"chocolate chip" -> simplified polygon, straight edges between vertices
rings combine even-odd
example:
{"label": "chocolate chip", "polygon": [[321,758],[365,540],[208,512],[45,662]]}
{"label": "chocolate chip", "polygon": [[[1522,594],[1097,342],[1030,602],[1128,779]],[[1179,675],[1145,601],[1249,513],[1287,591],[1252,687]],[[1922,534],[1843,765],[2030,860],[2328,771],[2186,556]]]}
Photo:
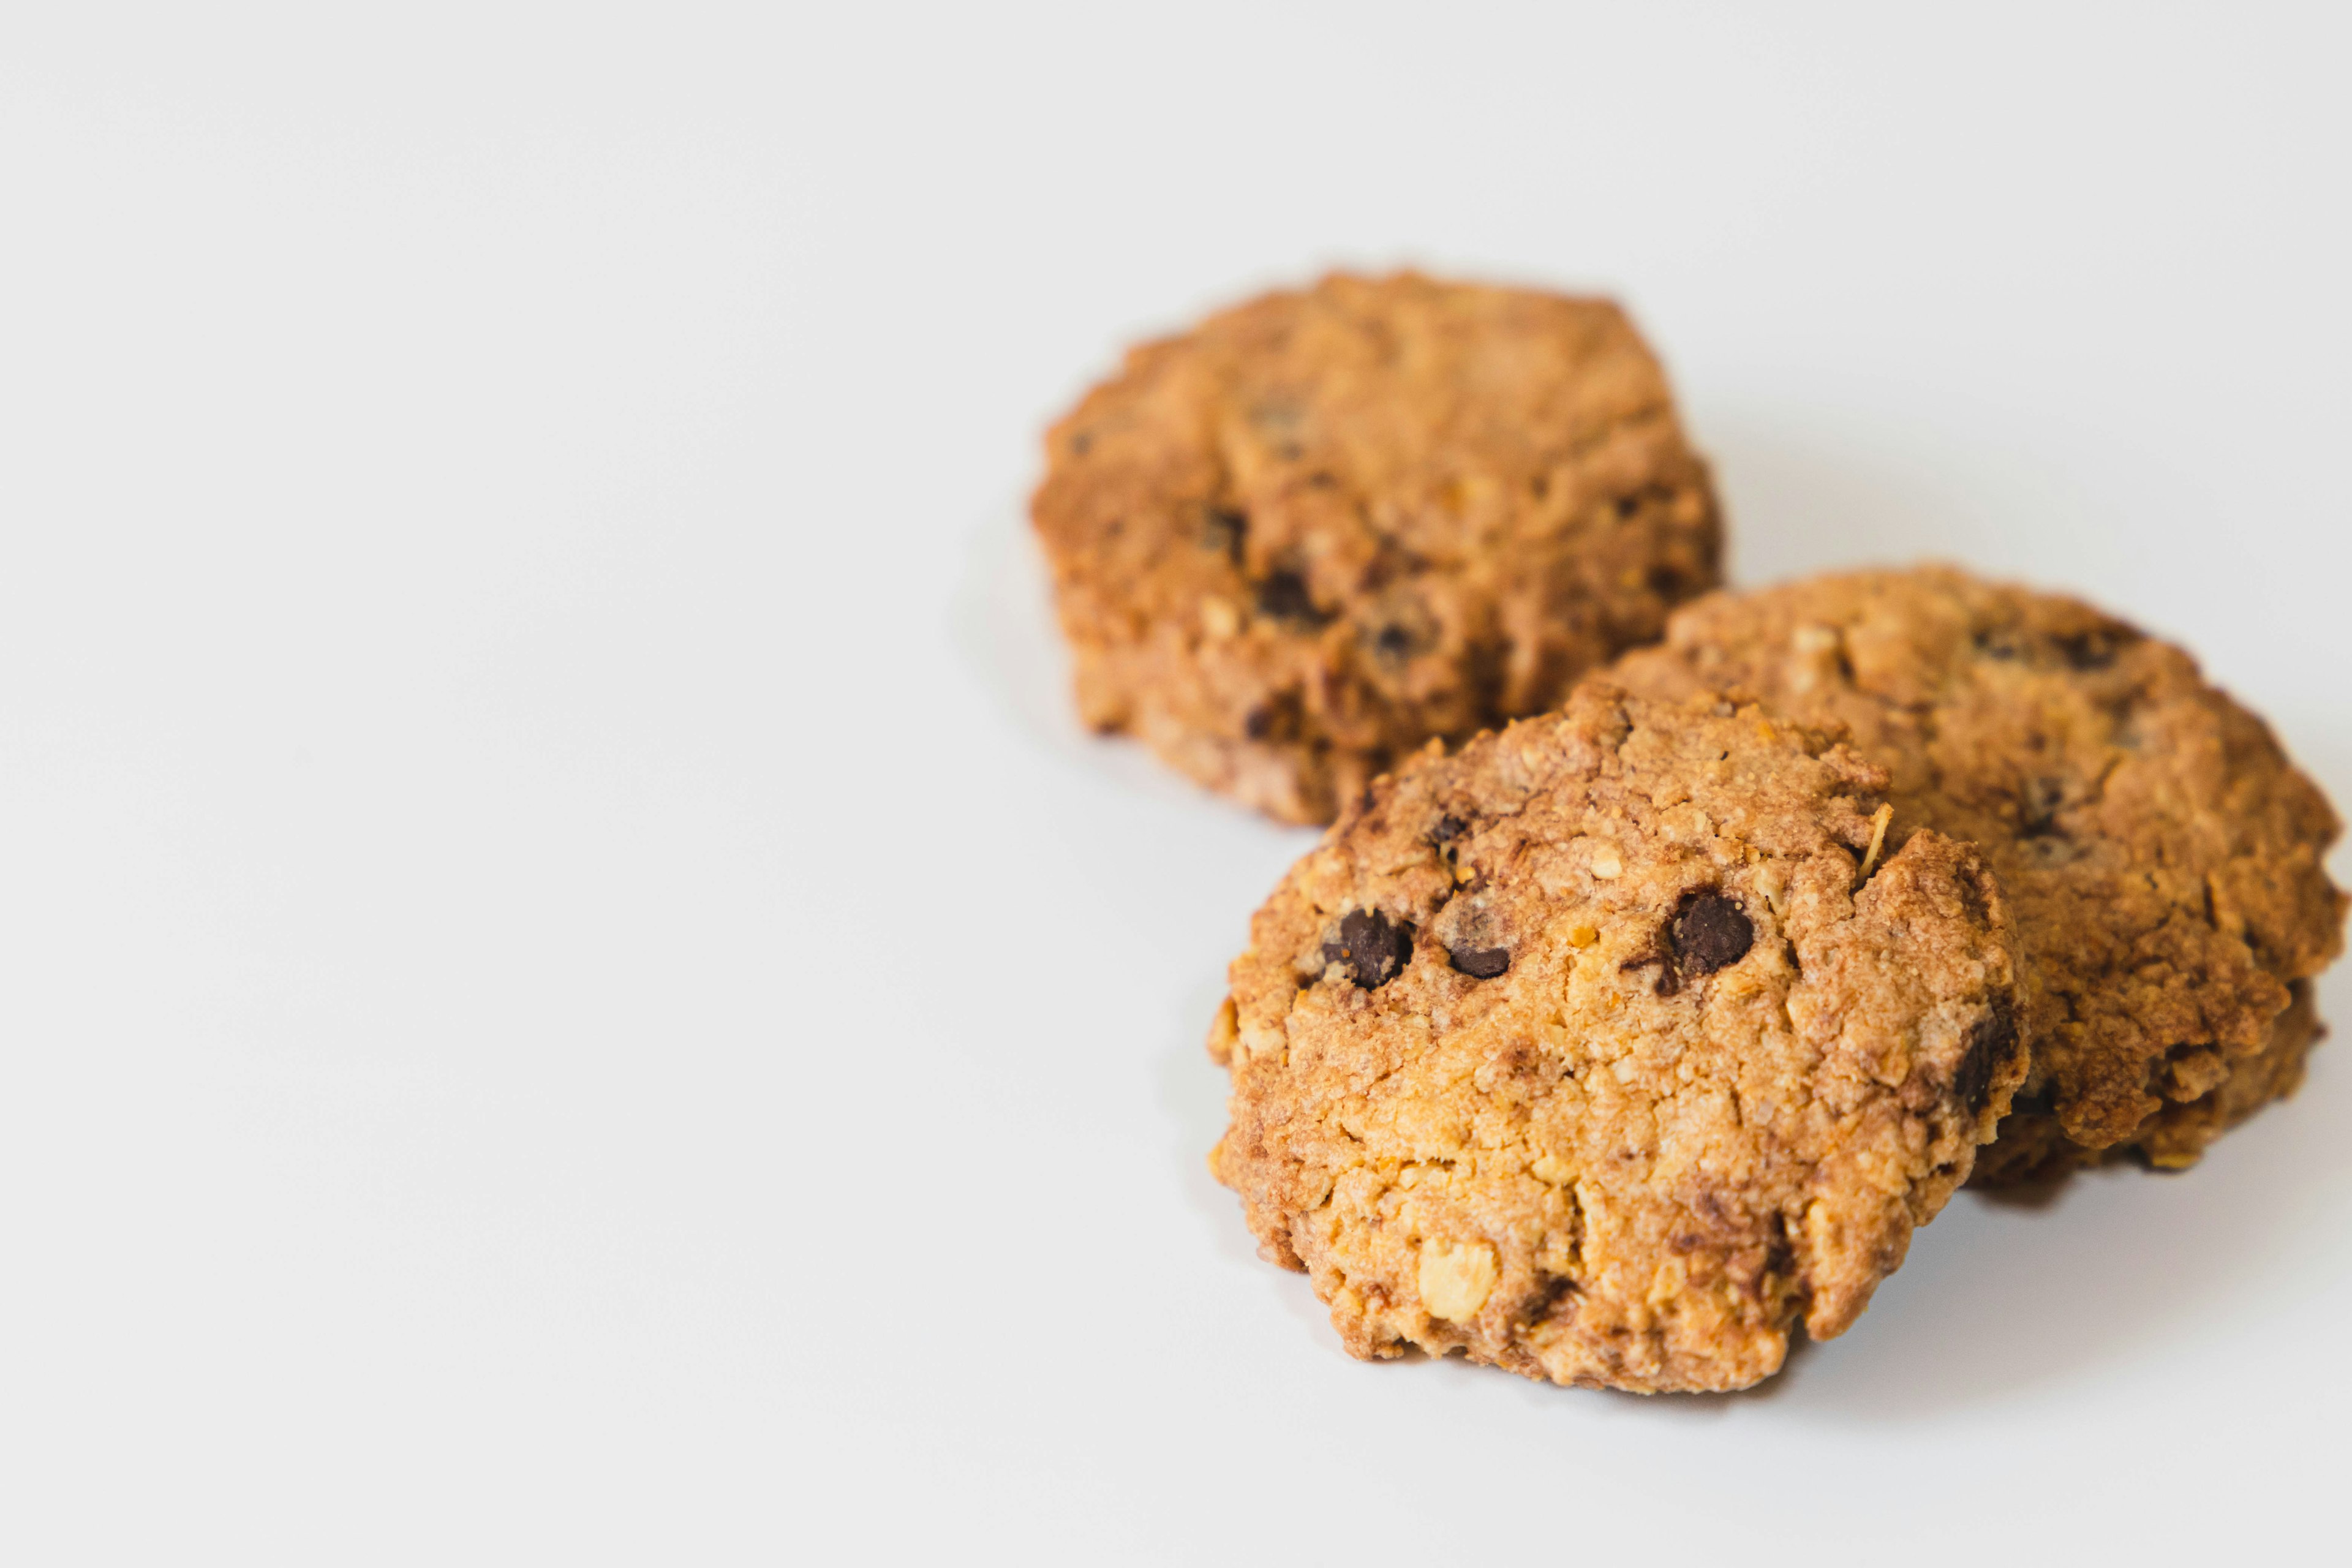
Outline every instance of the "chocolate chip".
{"label": "chocolate chip", "polygon": [[1618,517],[1630,520],[1639,510],[1641,505],[1641,498],[1633,494],[1616,498],[1615,508]]}
{"label": "chocolate chip", "polygon": [[1382,658],[1394,661],[1401,661],[1412,650],[1413,637],[1405,627],[1391,625],[1382,627],[1374,637],[1374,647]]}
{"label": "chocolate chip", "polygon": [[1244,726],[1246,738],[1255,741],[1289,742],[1297,740],[1304,731],[1304,711],[1300,695],[1296,691],[1284,691],[1253,709],[1245,715]]}
{"label": "chocolate chip", "polygon": [[2061,636],[2054,640],[2071,668],[2080,670],[2093,670],[2105,668],[2113,663],[2116,656],[2118,639],[2104,630],[2094,630]]}
{"label": "chocolate chip", "polygon": [[1738,961],[1749,949],[1755,937],[1752,923],[1736,901],[1711,889],[1685,894],[1670,924],[1668,935],[1677,968],[1693,974],[1708,974]]}
{"label": "chocolate chip", "polygon": [[2063,836],[2063,831],[2056,823],[2057,814],[2064,803],[2066,790],[2063,780],[2044,776],[2026,781],[2021,793],[2021,830],[2025,837]]}
{"label": "chocolate chip", "polygon": [[1248,521],[1245,511],[1229,508],[1210,508],[1203,519],[1202,542],[1204,547],[1226,553],[1238,564],[1243,559],[1244,542],[1247,533]]}
{"label": "chocolate chip", "polygon": [[1994,1072],[2015,1047],[2017,1036],[2011,1008],[2005,1000],[1996,1000],[1990,1012],[1969,1029],[1962,1056],[1953,1069],[1952,1091],[1972,1116],[1981,1110],[1990,1091]]}
{"label": "chocolate chip", "polygon": [[1980,629],[1974,633],[1972,639],[1977,649],[1987,657],[2006,661],[2015,660],[2024,654],[2025,648],[2014,628],[1997,627]]}
{"label": "chocolate chip", "polygon": [[1332,617],[1316,605],[1304,578],[1296,572],[1285,569],[1273,572],[1256,588],[1256,606],[1260,613],[1274,618],[1295,622],[1311,627],[1327,624]]}
{"label": "chocolate chip", "polygon": [[1449,813],[1442,816],[1428,836],[1430,842],[1436,845],[1447,844],[1469,831],[1470,824],[1464,819]]}
{"label": "chocolate chip", "polygon": [[1346,914],[1339,922],[1339,942],[1324,943],[1321,953],[1325,963],[1342,963],[1358,988],[1375,989],[1394,978],[1410,962],[1414,929],[1409,922],[1391,921],[1384,912],[1360,909]]}
{"label": "chocolate chip", "polygon": [[1656,963],[1661,971],[1654,987],[1654,994],[1663,997],[1670,997],[1678,994],[1681,987],[1681,978],[1673,956],[1658,952],[1645,952],[1622,961],[1619,966],[1619,973],[1633,973]]}
{"label": "chocolate chip", "polygon": [[1576,1281],[1570,1277],[1538,1273],[1534,1288],[1530,1290],[1523,1316],[1525,1321],[1535,1322],[1553,1315],[1562,1300],[1580,1293]]}
{"label": "chocolate chip", "polygon": [[1455,970],[1477,979],[1494,978],[1505,973],[1510,966],[1510,953],[1507,948],[1478,949],[1464,946],[1449,949],[1449,960]]}

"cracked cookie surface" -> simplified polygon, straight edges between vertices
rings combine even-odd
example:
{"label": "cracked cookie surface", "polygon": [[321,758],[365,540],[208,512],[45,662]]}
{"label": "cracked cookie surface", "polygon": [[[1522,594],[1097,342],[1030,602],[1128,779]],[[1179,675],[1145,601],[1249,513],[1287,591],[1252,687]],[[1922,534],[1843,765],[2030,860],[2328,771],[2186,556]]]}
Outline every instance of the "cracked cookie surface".
{"label": "cracked cookie surface", "polygon": [[1744,594],[1717,594],[1677,613],[1664,646],[1627,656],[1607,678],[1658,698],[1733,687],[1800,721],[1844,726],[1855,748],[1891,769],[1892,843],[1923,826],[1980,845],[2012,901],[2023,956],[2021,1023],[2034,1062],[2014,1114],[1979,1163],[1979,1181],[2030,1179],[2129,1150],[2165,1168],[2191,1164],[2212,1139],[2299,1082],[2305,1053],[2321,1035],[2309,983],[2340,949],[2345,900],[2323,869],[2338,823],[2319,789],[2291,764],[2263,721],[2203,680],[2190,656],[2083,603],[1936,567],[1827,576]]}
{"label": "cracked cookie surface", "polygon": [[1183,335],[1141,345],[1047,436],[1048,471],[1032,503],[1033,521],[1053,570],[1059,621],[1074,652],[1080,716],[1097,731],[1129,732],[1195,780],[1288,821],[1325,822],[1371,777],[1433,736],[1453,740],[1558,703],[1576,679],[1626,647],[1657,638],[1669,609],[1717,582],[1720,525],[1705,467],[1684,440],[1660,366],[1613,303],[1398,275],[1379,279],[1336,274],[1307,290],[1275,292],[1214,316]]}
{"label": "cracked cookie surface", "polygon": [[1589,683],[1559,712],[1475,738],[1451,758],[1433,746],[1364,791],[1257,912],[1209,1044],[1232,1074],[1231,1126],[1211,1158],[1270,1260],[1308,1272],[1348,1349],[1361,1357],[1455,1351],[1535,1378],[1645,1392],[1738,1389],[1779,1369],[1796,1324],[1818,1339],[1843,1331],[1969,1170],[2026,1070],[2013,1026],[2014,958],[2001,894],[1973,849],[1924,831],[1884,853],[1883,772],[1821,736],[1725,701],[1655,704]]}

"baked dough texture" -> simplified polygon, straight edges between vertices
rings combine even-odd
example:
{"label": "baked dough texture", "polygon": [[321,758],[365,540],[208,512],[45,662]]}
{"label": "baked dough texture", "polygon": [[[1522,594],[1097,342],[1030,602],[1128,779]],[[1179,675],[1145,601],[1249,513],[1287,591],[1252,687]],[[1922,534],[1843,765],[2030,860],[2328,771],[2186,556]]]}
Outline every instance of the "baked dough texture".
{"label": "baked dough texture", "polygon": [[1451,757],[1434,744],[1365,790],[1255,915],[1209,1046],[1232,1072],[1231,1126],[1210,1160],[1272,1261],[1307,1271],[1352,1354],[1456,1352],[1535,1378],[1642,1392],[1737,1389],[1776,1372],[1798,1324],[1817,1340],[1843,1332],[1970,1169],[2027,1070],[2014,1026],[2015,956],[2002,894],[1974,848],[1925,830],[1885,842],[1885,773],[1821,734],[1710,696],[1663,705],[1591,683],[1558,712],[1475,738]]}
{"label": "baked dough texture", "polygon": [[2323,868],[2339,824],[2319,789],[2290,763],[2263,722],[2204,680],[2190,656],[2079,601],[1979,579],[1954,568],[1831,574],[1752,593],[1715,595],[1676,614],[1664,646],[1627,656],[1609,678],[1661,700],[1732,687],[1800,722],[1842,727],[1856,749],[1891,770],[1892,844],[1927,828],[1980,845],[2015,909],[2024,960],[2021,1023],[2034,1062],[2016,1110],[1978,1167],[1980,1182],[2031,1180],[2125,1152],[2168,1169],[2192,1164],[2213,1138],[2299,1083],[2305,1052],[2321,1037],[2310,982],[2341,950],[2345,900]]}
{"label": "baked dough texture", "polygon": [[1326,823],[1368,780],[1433,737],[1453,740],[1558,704],[1576,679],[1627,647],[1657,638],[1668,610],[1717,582],[1721,529],[1706,468],[1684,439],[1660,366],[1616,305],[1599,300],[1450,283],[1406,273],[1379,279],[1334,274],[1307,290],[1274,292],[1213,317],[1183,335],[1144,344],[1052,429],[1032,518],[1050,563],[1083,721],[1098,731],[1129,732],[1198,782],[1292,822]]}

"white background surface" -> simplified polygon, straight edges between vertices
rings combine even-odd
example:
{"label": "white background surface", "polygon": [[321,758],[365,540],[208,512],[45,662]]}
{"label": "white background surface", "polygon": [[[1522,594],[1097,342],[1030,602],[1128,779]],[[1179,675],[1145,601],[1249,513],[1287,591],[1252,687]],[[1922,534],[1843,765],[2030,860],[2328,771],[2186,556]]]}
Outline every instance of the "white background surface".
{"label": "white background surface", "polygon": [[1749,1396],[1654,1400],[1549,1389],[1462,1364],[1349,1363],[1301,1279],[1263,1265],[1204,1165],[1223,1093],[1199,1043],[1250,910],[1304,844],[1076,731],[1019,515],[1043,426],[1136,334],[1334,262],[1424,266],[1622,293],[1667,360],[1728,501],[1739,580],[1930,553],[2081,591],[2189,645],[2349,802],[2347,29],[2320,6],[1160,8],[383,9],[377,16],[10,6],[0,30],[0,1547],[9,1562],[1603,1562],[2309,1560],[2340,1549],[2352,1389],[2352,1047],[2324,1048],[2306,1089],[2179,1179],[2103,1174],[2040,1210],[1957,1201],[1854,1331]]}

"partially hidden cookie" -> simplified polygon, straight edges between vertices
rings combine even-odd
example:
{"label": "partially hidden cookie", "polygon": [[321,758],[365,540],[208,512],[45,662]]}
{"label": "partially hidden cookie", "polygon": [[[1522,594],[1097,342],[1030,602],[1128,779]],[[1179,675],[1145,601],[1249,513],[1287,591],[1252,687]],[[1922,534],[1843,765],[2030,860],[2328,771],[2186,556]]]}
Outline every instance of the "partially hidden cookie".
{"label": "partially hidden cookie", "polygon": [[1738,1389],[1777,1371],[1797,1324],[1819,1340],[1844,1331],[1969,1170],[2027,1069],[2013,1025],[2014,956],[2002,895],[1973,848],[1924,831],[1887,853],[1883,772],[1820,735],[1729,703],[1654,704],[1591,684],[1558,712],[1475,739],[1450,758],[1433,745],[1355,802],[1257,912],[1209,1045],[1231,1070],[1230,1127],[1211,1158],[1270,1260],[1307,1271],[1349,1351],[1362,1357],[1456,1352],[1538,1379],[1642,1392]]}
{"label": "partially hidden cookie", "polygon": [[1333,275],[1308,290],[1275,292],[1215,316],[1181,336],[1143,345],[1053,428],[1032,518],[1052,568],[1060,622],[1073,650],[1081,718],[1097,731],[1129,732],[1195,780],[1291,822],[1325,822],[1371,777],[1433,736],[1452,740],[1557,704],[1580,674],[1661,633],[1667,610],[1717,582],[1720,526],[1706,468],[1683,438],[1661,367],[1617,307],[1604,300],[1447,283],[1409,273],[1378,279]]}
{"label": "partially hidden cookie", "polygon": [[2213,1138],[2299,1082],[2305,1054],[2321,1034],[2309,987],[2341,947],[2345,901],[2322,865],[2339,824],[2317,786],[2292,765],[2263,721],[2205,681],[2189,656],[2080,602],[1934,567],[1826,576],[1750,593],[1716,595],[1678,613],[1664,646],[1628,656],[1608,678],[1660,699],[1733,686],[1800,721],[1843,726],[1855,748],[1891,770],[1892,843],[1927,827],[1980,845],[2012,902],[2024,956],[2021,1023],[2034,1062],[2015,1112],[1979,1165],[1980,1182],[2035,1178],[2126,1150],[2165,1168],[2191,1164]]}

